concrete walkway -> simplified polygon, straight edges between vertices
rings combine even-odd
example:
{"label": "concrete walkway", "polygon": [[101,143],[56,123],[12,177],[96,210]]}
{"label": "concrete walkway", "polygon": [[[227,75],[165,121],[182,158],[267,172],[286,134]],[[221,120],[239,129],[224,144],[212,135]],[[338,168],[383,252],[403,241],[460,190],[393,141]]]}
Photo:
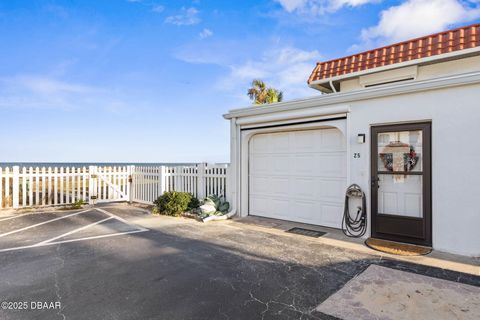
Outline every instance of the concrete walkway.
{"label": "concrete walkway", "polygon": [[364,245],[364,239],[350,238],[345,236],[340,230],[318,226],[279,220],[266,218],[249,216],[249,217],[231,220],[232,221],[245,225],[249,228],[280,235],[289,236],[285,231],[294,227],[298,227],[316,230],[327,233],[320,238],[310,238],[311,241],[343,248],[367,254],[377,255],[386,258],[450,270],[480,276],[480,257],[470,257],[447,253],[434,250],[429,254],[425,256],[401,256],[384,253],[376,251]]}

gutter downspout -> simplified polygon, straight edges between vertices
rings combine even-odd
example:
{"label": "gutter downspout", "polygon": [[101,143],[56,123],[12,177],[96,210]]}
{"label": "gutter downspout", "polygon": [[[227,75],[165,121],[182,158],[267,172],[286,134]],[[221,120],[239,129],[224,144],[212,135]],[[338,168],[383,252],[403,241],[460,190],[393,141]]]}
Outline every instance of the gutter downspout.
{"label": "gutter downspout", "polygon": [[333,84],[333,80],[330,80],[329,83],[333,93],[337,93],[337,91],[334,85]]}
{"label": "gutter downspout", "polygon": [[229,200],[231,204],[231,210],[227,213],[223,215],[219,216],[209,216],[202,220],[205,222],[220,220],[225,220],[230,219],[237,214],[237,192],[238,187],[237,168],[239,164],[237,153],[238,136],[237,131],[237,122],[235,117],[230,120],[231,125],[230,132],[231,136],[230,161],[230,166],[228,171],[227,180],[227,187],[229,191],[230,198]]}

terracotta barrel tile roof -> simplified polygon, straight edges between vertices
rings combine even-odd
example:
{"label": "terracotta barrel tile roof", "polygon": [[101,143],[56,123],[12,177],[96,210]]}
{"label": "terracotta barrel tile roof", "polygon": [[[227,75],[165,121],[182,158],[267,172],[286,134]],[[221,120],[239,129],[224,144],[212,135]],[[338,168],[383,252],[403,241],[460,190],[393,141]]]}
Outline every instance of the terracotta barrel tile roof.
{"label": "terracotta barrel tile roof", "polygon": [[315,81],[360,71],[407,61],[423,58],[480,46],[480,24],[475,24],[422,37],[398,43],[345,57],[324,62],[318,63],[309,78],[308,83]]}

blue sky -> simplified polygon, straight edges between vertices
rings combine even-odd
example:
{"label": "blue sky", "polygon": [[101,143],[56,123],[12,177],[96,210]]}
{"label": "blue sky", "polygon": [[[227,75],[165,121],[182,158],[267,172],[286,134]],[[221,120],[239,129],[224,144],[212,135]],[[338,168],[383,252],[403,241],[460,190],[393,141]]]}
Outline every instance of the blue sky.
{"label": "blue sky", "polygon": [[480,17],[480,0],[420,0],[398,1],[364,0],[272,0],[212,1],[120,0],[38,1],[0,0],[0,135],[2,139],[1,162],[25,161],[80,162],[90,161],[119,162],[189,162],[204,161],[223,162],[229,160],[229,124],[221,115],[230,109],[250,105],[245,93],[252,79],[259,78],[283,91],[286,100],[320,94],[306,86],[306,81],[316,62],[346,55],[377,46],[447,29],[478,22]]}

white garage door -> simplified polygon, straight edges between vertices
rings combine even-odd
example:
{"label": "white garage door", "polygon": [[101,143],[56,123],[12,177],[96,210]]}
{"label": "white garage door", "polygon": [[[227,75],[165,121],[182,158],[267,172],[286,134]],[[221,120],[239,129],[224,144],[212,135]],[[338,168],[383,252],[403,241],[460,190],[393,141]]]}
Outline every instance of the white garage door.
{"label": "white garage door", "polygon": [[342,219],[346,181],[346,145],[345,138],[339,129],[323,129],[261,134],[253,136],[249,145],[249,214],[259,216],[340,228]]}

